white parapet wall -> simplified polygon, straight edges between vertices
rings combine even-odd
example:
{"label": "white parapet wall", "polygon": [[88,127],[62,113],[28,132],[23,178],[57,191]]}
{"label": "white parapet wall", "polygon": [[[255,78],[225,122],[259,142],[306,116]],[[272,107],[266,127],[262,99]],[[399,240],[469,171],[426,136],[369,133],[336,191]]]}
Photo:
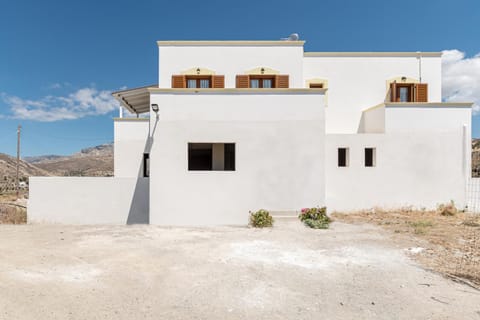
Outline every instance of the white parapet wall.
{"label": "white parapet wall", "polygon": [[28,204],[27,219],[29,223],[91,224],[124,224],[149,223],[148,209],[149,205],[149,187],[147,178],[84,177],[30,177],[30,198]]}

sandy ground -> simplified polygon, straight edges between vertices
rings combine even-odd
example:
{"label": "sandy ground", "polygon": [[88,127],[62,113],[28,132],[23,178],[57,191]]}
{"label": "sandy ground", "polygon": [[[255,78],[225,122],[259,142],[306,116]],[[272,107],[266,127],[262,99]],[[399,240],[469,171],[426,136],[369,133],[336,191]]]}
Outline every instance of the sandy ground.
{"label": "sandy ground", "polygon": [[274,228],[261,230],[245,228],[222,227],[198,229],[194,228],[164,228],[152,226],[112,226],[0,225],[0,319],[480,319],[480,291],[447,279],[438,274],[424,270],[411,258],[417,250],[392,239],[391,233],[378,227],[365,224],[356,225],[334,222],[329,230],[314,230],[305,228],[297,220],[279,220]]}

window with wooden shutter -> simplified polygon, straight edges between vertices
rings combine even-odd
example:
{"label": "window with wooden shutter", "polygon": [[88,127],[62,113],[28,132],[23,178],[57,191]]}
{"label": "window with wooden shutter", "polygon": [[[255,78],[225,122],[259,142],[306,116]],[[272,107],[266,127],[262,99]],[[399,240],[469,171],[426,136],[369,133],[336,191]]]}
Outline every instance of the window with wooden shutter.
{"label": "window with wooden shutter", "polygon": [[216,75],[212,76],[212,87],[215,88],[224,88],[225,86],[225,79],[224,75]]}
{"label": "window with wooden shutter", "polygon": [[183,75],[173,75],[172,78],[172,88],[186,88],[186,77]]}
{"label": "window with wooden shutter", "polygon": [[249,75],[237,75],[236,78],[236,88],[249,88],[250,78],[249,80]]}
{"label": "window with wooden shutter", "polygon": [[276,88],[289,88],[289,76],[287,75],[277,75],[276,78]]}
{"label": "window with wooden shutter", "polygon": [[415,84],[415,101],[418,102],[428,102],[428,85],[424,83],[417,83],[419,84]]}
{"label": "window with wooden shutter", "polygon": [[392,82],[390,85],[390,99],[391,97],[390,101],[392,102],[396,102],[396,94],[397,90],[396,86],[396,82]]}

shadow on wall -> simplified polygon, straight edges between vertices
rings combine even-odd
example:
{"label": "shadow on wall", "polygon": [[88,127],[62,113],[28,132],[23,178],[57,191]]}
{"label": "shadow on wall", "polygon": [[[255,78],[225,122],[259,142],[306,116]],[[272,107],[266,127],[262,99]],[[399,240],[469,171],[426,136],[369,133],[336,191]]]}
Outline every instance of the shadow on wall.
{"label": "shadow on wall", "polygon": [[[150,184],[149,177],[144,177],[144,167],[145,163],[142,156],[142,160],[140,163],[139,169],[137,175],[137,179],[127,221],[127,225],[134,224],[149,224],[150,220],[149,209],[149,203],[150,205],[149,197],[150,193],[149,190]],[[150,154],[152,143],[153,145],[153,136],[157,126],[158,122],[158,114],[157,114],[155,123],[154,127],[152,131],[149,130],[148,136],[145,145],[143,154]]]}

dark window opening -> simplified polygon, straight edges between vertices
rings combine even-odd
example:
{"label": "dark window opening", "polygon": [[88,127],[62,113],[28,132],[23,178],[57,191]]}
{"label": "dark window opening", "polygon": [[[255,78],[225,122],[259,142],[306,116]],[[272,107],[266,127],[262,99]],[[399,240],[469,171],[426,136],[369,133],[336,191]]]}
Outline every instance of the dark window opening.
{"label": "dark window opening", "polygon": [[227,171],[235,171],[235,144],[233,143],[226,143],[224,146],[224,170]]}
{"label": "dark window opening", "polygon": [[348,148],[338,148],[338,167],[347,167],[348,165]]}
{"label": "dark window opening", "polygon": [[150,154],[147,153],[143,154],[143,177],[149,177],[150,163],[149,159],[149,155]]}
{"label": "dark window opening", "polygon": [[212,170],[212,162],[213,144],[209,143],[188,143],[188,170]]}
{"label": "dark window opening", "polygon": [[319,89],[323,89],[323,83],[310,83],[309,87],[312,88]]}
{"label": "dark window opening", "polygon": [[376,152],[375,148],[365,148],[365,167],[372,167],[376,166]]}
{"label": "dark window opening", "polygon": [[235,143],[188,143],[188,171],[235,171]]}

